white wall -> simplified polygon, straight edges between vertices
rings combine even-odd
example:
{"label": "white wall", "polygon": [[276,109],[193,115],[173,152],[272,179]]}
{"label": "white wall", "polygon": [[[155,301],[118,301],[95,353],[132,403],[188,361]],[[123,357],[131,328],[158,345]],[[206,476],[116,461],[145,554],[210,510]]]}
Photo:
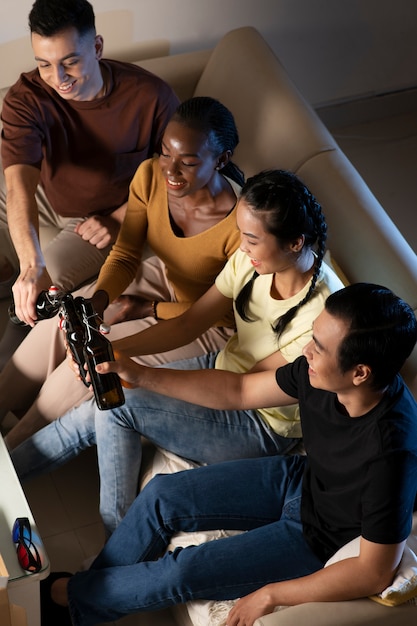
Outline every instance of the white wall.
{"label": "white wall", "polygon": [[[108,56],[124,55],[134,49],[138,59],[151,41],[150,54],[163,54],[168,50],[172,53],[211,47],[228,30],[243,25],[253,25],[259,30],[279,57],[306,98],[315,105],[324,104],[413,87],[417,84],[417,0],[116,0],[92,0],[96,12],[98,29],[105,38],[105,51]],[[33,65],[26,18],[33,0],[0,0],[0,82],[4,86],[13,82],[20,71],[30,69]]]}

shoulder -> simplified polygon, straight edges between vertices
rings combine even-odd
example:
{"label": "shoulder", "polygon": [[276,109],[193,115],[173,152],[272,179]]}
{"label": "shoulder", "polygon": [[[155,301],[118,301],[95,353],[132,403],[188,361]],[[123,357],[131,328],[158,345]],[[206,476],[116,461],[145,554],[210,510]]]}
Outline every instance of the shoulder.
{"label": "shoulder", "polygon": [[135,173],[131,182],[131,191],[132,195],[140,198],[145,201],[149,200],[154,194],[166,196],[166,189],[164,179],[160,168],[158,164],[158,157],[153,157],[147,159],[140,164]]}
{"label": "shoulder", "polygon": [[158,158],[156,155],[141,162],[137,169],[132,180],[132,185],[134,186],[138,184],[145,184],[150,185],[155,184],[160,185],[163,180],[163,176],[160,168],[158,162]]}
{"label": "shoulder", "polygon": [[158,91],[172,92],[172,88],[162,79],[149,71],[134,63],[130,63],[118,61],[111,59],[105,59],[100,62],[110,70],[115,85],[122,85],[126,83],[130,85],[134,84]]}
{"label": "shoulder", "polygon": [[4,98],[4,104],[14,107],[17,105],[22,105],[47,100],[53,98],[54,93],[41,79],[37,70],[33,70],[29,72],[22,73],[14,84],[10,86]]}
{"label": "shoulder", "polygon": [[398,440],[405,439],[417,455],[417,403],[409,389],[400,375],[397,375],[393,383],[390,385],[380,406],[379,417],[379,421],[380,427],[385,428],[389,434],[389,440],[391,444],[394,440],[398,446]]}
{"label": "shoulder", "polygon": [[233,297],[237,295],[243,286],[250,278],[253,274],[254,270],[247,261],[248,257],[238,248],[228,259],[223,268],[215,279],[215,283],[218,289],[225,295],[229,297]]}
{"label": "shoulder", "polygon": [[276,374],[276,379],[279,386],[284,392],[293,397],[299,398],[301,388],[310,387],[308,376],[308,365],[304,356],[300,356],[291,363],[277,369]]}
{"label": "shoulder", "polygon": [[251,277],[254,273],[254,269],[250,262],[249,258],[244,252],[238,249],[231,255],[225,267],[225,270],[234,275],[239,277],[244,280],[246,276],[247,278]]}

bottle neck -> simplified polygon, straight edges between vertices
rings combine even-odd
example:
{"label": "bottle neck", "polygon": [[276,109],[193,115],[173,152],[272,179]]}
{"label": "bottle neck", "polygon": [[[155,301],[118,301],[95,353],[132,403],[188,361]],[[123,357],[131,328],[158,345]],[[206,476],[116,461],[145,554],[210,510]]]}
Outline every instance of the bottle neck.
{"label": "bottle neck", "polygon": [[100,321],[98,316],[91,304],[87,302],[82,304],[83,315],[83,319],[84,325],[86,330],[87,340],[92,339],[97,333],[100,334]]}

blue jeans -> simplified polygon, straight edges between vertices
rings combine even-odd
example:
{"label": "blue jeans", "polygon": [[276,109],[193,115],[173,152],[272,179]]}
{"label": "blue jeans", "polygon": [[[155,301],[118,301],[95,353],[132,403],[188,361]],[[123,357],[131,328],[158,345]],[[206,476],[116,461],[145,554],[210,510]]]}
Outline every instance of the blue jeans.
{"label": "blue jeans", "polygon": [[[121,407],[108,411],[96,410],[93,400],[88,401],[47,426],[16,448],[11,455],[19,477],[23,480],[44,471],[53,469],[75,456],[83,449],[96,442],[100,477],[100,510],[107,535],[111,534],[124,516],[137,494],[142,455],[142,435],[158,446],[201,464],[210,464],[228,460],[259,457],[287,453],[299,439],[281,437],[269,427],[256,411],[214,410],[174,399],[141,389],[125,389],[126,403]],[[166,365],[173,368],[186,370],[214,368],[216,354],[212,353]]]}
{"label": "blue jeans", "polygon": [[[290,450],[298,440],[279,436],[268,426],[256,411],[216,410],[174,399],[141,389],[134,389],[125,391],[126,401],[124,405],[104,413],[97,410],[95,424],[100,483],[100,511],[107,532],[111,533],[118,525],[137,495],[142,453],[142,436],[166,450],[201,464],[211,464],[229,460],[284,454]],[[168,366],[178,369],[205,369],[214,368],[216,354],[207,354],[191,359],[173,363]]]}
{"label": "blue jeans", "polygon": [[[304,576],[322,568],[323,564],[313,553],[304,539],[300,519],[301,486],[305,456],[278,456],[273,457],[226,462],[170,475],[158,475],[145,487],[88,571],[78,573],[71,578],[68,586],[69,604],[74,626],[85,626],[116,620],[124,615],[144,611],[153,611],[195,599],[224,600],[241,597],[269,583]],[[211,530],[220,528],[247,531],[227,538],[166,552],[171,536],[177,532]]]}
{"label": "blue jeans", "polygon": [[96,402],[92,399],[83,403],[80,407],[72,409],[63,416],[55,420],[34,434],[9,453],[17,474],[22,482],[47,472],[52,471],[75,457],[83,450],[96,444],[95,421]]}

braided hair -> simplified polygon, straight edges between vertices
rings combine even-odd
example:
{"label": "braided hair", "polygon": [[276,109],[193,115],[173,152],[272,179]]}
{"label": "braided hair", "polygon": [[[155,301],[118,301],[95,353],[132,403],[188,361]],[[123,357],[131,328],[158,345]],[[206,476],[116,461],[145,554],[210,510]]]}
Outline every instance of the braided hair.
{"label": "braided hair", "polygon": [[[327,225],[320,205],[312,194],[302,182],[293,173],[283,170],[267,170],[249,178],[242,188],[240,197],[248,204],[253,213],[258,213],[262,220],[266,231],[275,236],[281,246],[293,242],[304,235],[304,246],[311,248],[315,247],[315,265],[310,287],[305,297],[278,319],[273,327],[274,332],[280,337],[286,327],[295,316],[298,310],[311,299],[314,293],[319,275],[325,251],[325,246],[327,235]],[[251,278],[242,289],[236,299],[235,304],[237,312],[244,321],[254,321],[249,315],[247,310],[254,283],[259,274],[255,271]]]}
{"label": "braided hair", "polygon": [[[214,155],[218,156],[227,151],[232,155],[239,142],[239,137],[233,115],[227,108],[216,99],[209,97],[200,96],[187,99],[179,105],[171,119],[203,133],[207,136],[209,147]],[[244,176],[242,172],[235,163],[229,160],[222,170],[223,174],[241,186],[244,182]]]}

